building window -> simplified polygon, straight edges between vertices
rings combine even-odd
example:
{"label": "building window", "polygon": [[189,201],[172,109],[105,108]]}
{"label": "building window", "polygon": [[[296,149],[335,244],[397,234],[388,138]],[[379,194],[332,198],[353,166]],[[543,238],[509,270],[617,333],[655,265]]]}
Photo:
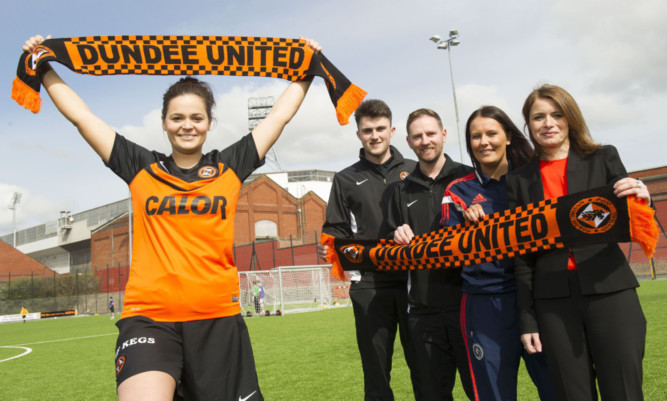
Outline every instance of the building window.
{"label": "building window", "polygon": [[259,239],[278,238],[277,224],[270,220],[260,220],[255,223],[255,238]]}

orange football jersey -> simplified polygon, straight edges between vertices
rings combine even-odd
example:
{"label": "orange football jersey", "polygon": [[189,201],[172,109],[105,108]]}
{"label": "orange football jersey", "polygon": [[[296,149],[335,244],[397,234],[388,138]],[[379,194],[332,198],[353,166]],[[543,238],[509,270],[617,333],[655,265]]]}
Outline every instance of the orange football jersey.
{"label": "orange football jersey", "polygon": [[[157,321],[175,322],[208,319],[240,314],[238,273],[233,258],[234,221],[239,191],[243,181],[252,170],[261,165],[251,135],[247,136],[236,144],[222,152],[215,151],[204,155],[198,166],[188,170],[179,169],[170,158],[156,152],[149,152],[118,135],[108,166],[129,183],[134,216],[133,252],[122,317],[142,315]],[[224,163],[226,157],[244,173],[239,177],[237,169]]]}

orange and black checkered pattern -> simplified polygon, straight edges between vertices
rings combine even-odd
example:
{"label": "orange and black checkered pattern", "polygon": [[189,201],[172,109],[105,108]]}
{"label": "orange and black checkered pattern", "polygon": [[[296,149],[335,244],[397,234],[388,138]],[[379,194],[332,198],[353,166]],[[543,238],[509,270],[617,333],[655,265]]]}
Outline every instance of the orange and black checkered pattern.
{"label": "orange and black checkered pattern", "polygon": [[[303,77],[313,51],[305,45],[305,41],[296,39],[237,36],[198,36],[128,35],[126,36],[93,36],[68,38],[65,44],[75,71],[86,74],[95,75],[137,74],[148,75],[220,75],[273,77],[293,81]],[[301,48],[308,56],[302,64],[303,68],[295,69],[284,66],[274,66],[271,57],[265,56],[279,49],[285,50],[289,48]],[[181,57],[184,49],[188,49],[191,53],[193,63],[166,63],[165,52],[171,52],[172,56]],[[212,49],[216,52],[215,57],[219,57],[218,52],[227,52],[230,47],[238,57],[232,60],[225,56],[221,63],[212,63],[210,57]],[[82,62],[82,52],[93,52],[89,56],[97,55],[97,62],[89,64]],[[254,62],[255,58],[259,61],[259,56],[255,54],[257,48],[262,49],[265,63]],[[149,52],[155,60],[147,62],[145,52]],[[135,57],[127,56],[131,52]],[[144,62],[129,62],[139,60]],[[106,59],[101,56],[106,55]]]}
{"label": "orange and black checkered pattern", "polygon": [[[415,270],[449,268],[455,268],[503,259],[545,250],[564,247],[556,219],[556,204],[551,199],[523,207],[495,213],[477,224],[465,224],[443,228],[439,230],[416,236],[409,245],[397,245],[390,241],[380,241],[377,246],[369,251],[371,258],[375,263],[378,270]],[[539,214],[542,222],[546,221],[548,232],[540,234],[540,238],[527,241],[521,241],[516,234],[516,227],[519,221],[527,221]],[[427,256],[415,257],[415,252],[404,252],[396,251],[397,257],[391,259],[378,257],[380,248],[410,248],[414,250],[419,246],[434,249],[445,239],[449,239],[449,246],[445,247],[446,253],[438,252],[436,256]],[[486,232],[490,236],[495,235],[495,240],[488,239],[492,244],[485,246],[481,243],[469,250],[461,246],[461,241],[466,239],[472,243],[478,232]],[[507,235],[498,227],[504,227],[508,230]]]}
{"label": "orange and black checkered pattern", "polygon": [[64,65],[74,72],[98,76],[126,74],[151,75],[217,75],[279,78],[295,82],[310,76],[318,76],[323,78],[336,111],[336,117],[341,125],[347,124],[351,115],[366,95],[366,91],[350,82],[322,53],[316,53],[301,39],[242,36],[191,36],[169,35],[121,35],[117,36],[93,36],[51,39],[46,39],[32,54],[24,53],[20,57],[16,77],[13,82],[11,96],[19,104],[35,113],[39,112],[41,105],[40,91],[41,81],[37,73],[42,64],[55,61]]}
{"label": "orange and black checkered pattern", "polygon": [[[327,260],[332,263],[332,275],[340,279],[344,278],[344,270],[370,271],[375,270],[412,270],[454,268],[494,261],[552,249],[615,242],[626,242],[631,241],[639,243],[649,259],[655,250],[659,233],[653,210],[648,204],[632,197],[617,198],[612,184],[496,213],[475,224],[468,223],[416,236],[409,245],[400,245],[388,240],[373,240],[341,239],[322,234],[321,242],[329,247]],[[612,227],[601,226],[605,229],[592,230],[579,228],[572,216],[578,219],[583,207],[588,208],[603,197],[609,205],[608,222]],[[351,262],[339,257],[338,251],[353,248],[362,250]]]}

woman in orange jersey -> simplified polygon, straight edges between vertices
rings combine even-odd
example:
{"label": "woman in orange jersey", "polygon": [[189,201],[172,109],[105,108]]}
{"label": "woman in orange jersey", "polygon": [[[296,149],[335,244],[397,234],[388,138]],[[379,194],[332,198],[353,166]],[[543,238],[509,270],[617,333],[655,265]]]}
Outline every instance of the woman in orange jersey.
{"label": "woman in orange jersey", "polygon": [[[517,258],[515,267],[522,342],[530,354],[544,349],[558,400],[598,400],[597,387],[603,400],[642,400],[642,360],[645,346],[646,322],[636,291],[639,284],[617,242],[546,251]],[[506,176],[508,204],[514,207],[614,183],[617,197],[634,196],[649,202],[649,193],[642,182],[628,177],[617,150],[612,145],[602,146],[593,141],[578,105],[569,93],[558,86],[544,85],[529,94],[523,106],[523,115],[537,154],[529,163]]]}
{"label": "woman in orange jersey", "polygon": [[[169,88],[163,97],[162,124],[173,150],[170,156],[146,149],[126,139],[95,115],[71,88],[47,65],[40,71],[43,86],[61,113],[76,126],[80,133],[108,166],[130,186],[134,216],[134,236],[132,262],[119,329],[116,351],[116,373],[119,399],[171,400],[175,397],[187,399],[263,400],[259,388],[249,336],[240,313],[238,276],[232,253],[234,220],[239,191],[244,180],[262,164],[265,155],[299,108],[311,83],[310,79],[292,83],[277,100],[270,113],[251,133],[226,149],[203,153],[202,148],[211,125],[214,98],[208,85],[194,78],[183,78]],[[22,50],[30,52],[45,39],[36,35],[25,42]],[[307,44],[315,53],[322,50],[317,42],[307,39]]]}

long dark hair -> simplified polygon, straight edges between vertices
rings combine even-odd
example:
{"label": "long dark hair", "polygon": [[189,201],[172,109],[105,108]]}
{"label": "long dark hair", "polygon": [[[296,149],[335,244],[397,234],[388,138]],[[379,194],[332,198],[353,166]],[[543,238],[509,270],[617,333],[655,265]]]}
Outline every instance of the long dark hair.
{"label": "long dark hair", "polygon": [[477,168],[481,168],[474,156],[471,145],[471,137],[470,127],[473,120],[479,117],[491,118],[498,122],[503,128],[510,143],[507,147],[506,155],[507,159],[511,162],[514,168],[520,167],[527,163],[532,157],[534,152],[530,142],[522,132],[517,127],[503,110],[495,106],[482,106],[471,114],[466,124],[466,135],[465,135],[467,151],[472,161]]}

